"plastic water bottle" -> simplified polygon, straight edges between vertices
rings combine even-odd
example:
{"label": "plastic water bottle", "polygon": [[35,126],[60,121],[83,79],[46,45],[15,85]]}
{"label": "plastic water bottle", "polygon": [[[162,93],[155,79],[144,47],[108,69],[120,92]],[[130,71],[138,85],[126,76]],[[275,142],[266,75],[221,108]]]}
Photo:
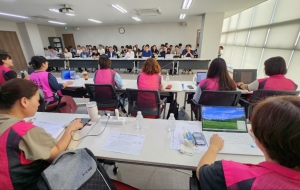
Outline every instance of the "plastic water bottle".
{"label": "plastic water bottle", "polygon": [[193,79],[193,84],[196,84],[197,77],[196,74],[194,74]]}
{"label": "plastic water bottle", "polygon": [[168,85],[170,81],[169,74],[167,71],[166,82],[167,86]]}
{"label": "plastic water bottle", "polygon": [[169,118],[168,121],[168,130],[169,132],[173,132],[174,131],[176,127],[175,122],[176,121],[173,113],[171,113]]}
{"label": "plastic water bottle", "polygon": [[141,111],[138,111],[137,114],[136,118],[137,124],[136,128],[139,129],[143,128],[142,127],[142,125],[143,117]]}

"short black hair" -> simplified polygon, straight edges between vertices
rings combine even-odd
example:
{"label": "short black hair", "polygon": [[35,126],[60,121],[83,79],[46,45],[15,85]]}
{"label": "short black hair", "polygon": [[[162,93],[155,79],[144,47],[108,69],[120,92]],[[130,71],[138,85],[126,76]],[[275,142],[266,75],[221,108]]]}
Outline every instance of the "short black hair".
{"label": "short black hair", "polygon": [[126,47],[129,49],[132,49],[132,46],[130,45]]}
{"label": "short black hair", "polygon": [[161,44],[161,46],[164,46],[164,44]]}
{"label": "short black hair", "polygon": [[30,65],[36,70],[41,68],[42,64],[47,62],[46,58],[42,56],[34,56],[31,58],[31,62],[28,64]]}
{"label": "short black hair", "polygon": [[48,49],[55,49],[51,46],[48,46]]}
{"label": "short black hair", "polygon": [[176,45],[175,48],[180,46]]}
{"label": "short black hair", "polygon": [[274,57],[270,58],[264,62],[265,68],[265,74],[269,76],[277,75],[280,74],[285,75],[287,72],[286,63],[284,59],[282,57],[278,56],[279,57]]}
{"label": "short black hair", "polygon": [[146,47],[150,48],[149,47],[148,43],[147,45],[144,46]]}
{"label": "short black hair", "polygon": [[186,47],[191,47],[189,48],[193,47],[189,44],[187,44]]}
{"label": "short black hair", "polygon": [[[124,48],[124,46],[121,46],[121,48]],[[126,47],[127,47],[127,46],[126,45]]]}
{"label": "short black hair", "polygon": [[182,43],[179,43],[179,46],[182,46]]}
{"label": "short black hair", "polygon": [[0,65],[3,65],[5,63],[2,61],[8,59],[6,58],[11,59],[11,56],[7,54],[0,54]]}

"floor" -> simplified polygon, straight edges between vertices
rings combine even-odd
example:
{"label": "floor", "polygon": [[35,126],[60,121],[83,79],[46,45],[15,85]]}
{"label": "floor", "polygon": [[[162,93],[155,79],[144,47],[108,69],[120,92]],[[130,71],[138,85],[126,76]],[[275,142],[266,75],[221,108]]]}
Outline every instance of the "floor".
{"label": "floor", "polygon": [[[139,189],[169,189],[178,190],[189,189],[189,178],[191,175],[191,171],[187,171],[177,170],[165,168],[146,166],[127,164],[123,164],[118,164],[119,170],[117,175],[113,175],[113,166],[108,167],[107,170],[108,175],[112,178],[123,182],[135,187]],[[193,75],[191,74],[189,75],[182,75],[170,76],[170,80],[183,81],[192,81]],[[122,79],[131,79],[135,80],[137,78],[137,74],[124,73],[124,70],[115,70],[120,74]],[[180,107],[183,106],[184,92],[178,93],[177,102],[179,103]],[[80,106],[76,113],[86,114],[87,112],[85,106]],[[83,98],[75,98],[76,103],[84,103]],[[190,116],[190,106],[188,104],[185,109]],[[60,73],[54,73],[55,76],[60,76]],[[168,105],[166,109],[168,111]]]}

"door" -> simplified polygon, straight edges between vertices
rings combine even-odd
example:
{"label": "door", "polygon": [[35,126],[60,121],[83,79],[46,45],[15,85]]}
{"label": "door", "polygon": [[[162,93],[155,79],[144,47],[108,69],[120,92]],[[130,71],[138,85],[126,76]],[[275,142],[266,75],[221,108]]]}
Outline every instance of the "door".
{"label": "door", "polygon": [[62,34],[64,43],[64,46],[66,47],[73,46],[71,47],[76,48],[75,43],[75,42],[73,34]]}
{"label": "door", "polygon": [[14,65],[12,69],[16,71],[21,70],[27,69],[28,67],[27,63],[26,62],[24,54],[22,49],[16,32],[12,31],[0,31],[0,49],[6,51],[12,57],[13,63]]}

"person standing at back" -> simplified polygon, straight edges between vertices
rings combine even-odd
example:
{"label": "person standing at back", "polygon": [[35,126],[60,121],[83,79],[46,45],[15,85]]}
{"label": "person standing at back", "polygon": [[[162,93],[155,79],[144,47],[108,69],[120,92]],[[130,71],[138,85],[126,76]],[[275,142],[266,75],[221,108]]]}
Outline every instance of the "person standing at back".
{"label": "person standing at back", "polygon": [[13,62],[10,55],[9,55],[5,52],[0,50],[0,85],[1,85],[7,81],[14,78],[17,78],[17,73],[10,68],[13,66]]}
{"label": "person standing at back", "polygon": [[265,64],[265,68],[264,70],[266,75],[270,77],[256,80],[250,84],[245,84],[242,82],[238,82],[238,86],[244,90],[255,91],[259,89],[272,90],[296,90],[298,87],[298,85],[294,83],[291,79],[286,78],[285,75],[287,73],[286,64],[285,60],[281,57],[273,57],[265,61],[264,66]]}
{"label": "person standing at back", "polygon": [[150,49],[149,51],[149,45],[145,45],[144,47],[144,51],[142,53],[142,57],[152,57],[152,53]]}

